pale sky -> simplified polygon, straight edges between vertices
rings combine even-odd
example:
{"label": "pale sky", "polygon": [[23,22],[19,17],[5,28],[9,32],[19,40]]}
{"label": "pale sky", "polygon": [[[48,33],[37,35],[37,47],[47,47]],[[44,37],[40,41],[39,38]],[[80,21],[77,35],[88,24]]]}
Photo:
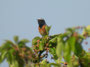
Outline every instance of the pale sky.
{"label": "pale sky", "polygon": [[[78,25],[82,26],[86,25],[84,26],[90,25],[90,0],[0,0],[0,45],[5,41],[3,40],[8,39],[12,40],[14,35],[17,35],[21,38],[19,39],[24,38],[29,38],[27,39],[31,40],[36,36],[40,36],[39,31],[38,33],[38,28],[37,19],[40,18],[44,18],[46,20],[47,24],[52,26],[50,33],[50,35],[54,34],[58,34],[62,32],[64,32],[65,28],[69,27],[78,26]],[[8,67],[8,65],[5,61],[4,63],[0,64],[0,67]],[[86,51],[89,47],[90,49],[90,45],[86,45],[85,44],[84,48]],[[90,39],[88,40],[85,41],[90,41]],[[28,44],[29,46],[31,45],[29,44]],[[90,42],[88,43],[90,44]]]}

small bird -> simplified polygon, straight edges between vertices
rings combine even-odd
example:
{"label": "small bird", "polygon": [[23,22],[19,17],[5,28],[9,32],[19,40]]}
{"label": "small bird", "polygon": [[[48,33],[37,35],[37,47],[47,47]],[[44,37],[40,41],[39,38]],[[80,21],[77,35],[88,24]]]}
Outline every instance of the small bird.
{"label": "small bird", "polygon": [[42,36],[49,35],[49,31],[51,27],[52,26],[48,26],[45,21],[45,20],[41,18],[39,19],[38,20],[39,27],[38,28],[39,32]]}

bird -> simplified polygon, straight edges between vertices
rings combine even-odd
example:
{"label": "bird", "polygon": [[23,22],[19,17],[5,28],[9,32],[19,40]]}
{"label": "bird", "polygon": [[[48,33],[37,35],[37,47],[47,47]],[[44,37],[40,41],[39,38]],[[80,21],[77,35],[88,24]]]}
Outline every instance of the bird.
{"label": "bird", "polygon": [[48,26],[43,18],[38,18],[40,19],[36,19],[38,20],[38,24],[39,26],[38,27],[39,33],[43,36],[49,35],[49,31],[51,27],[52,26]]}

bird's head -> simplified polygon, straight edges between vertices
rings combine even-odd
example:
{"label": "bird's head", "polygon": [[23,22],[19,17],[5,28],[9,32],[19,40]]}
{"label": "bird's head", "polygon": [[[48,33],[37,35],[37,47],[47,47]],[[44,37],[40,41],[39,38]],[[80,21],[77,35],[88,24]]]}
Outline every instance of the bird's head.
{"label": "bird's head", "polygon": [[41,26],[46,25],[45,20],[41,18],[40,18],[38,19],[37,19],[39,26]]}

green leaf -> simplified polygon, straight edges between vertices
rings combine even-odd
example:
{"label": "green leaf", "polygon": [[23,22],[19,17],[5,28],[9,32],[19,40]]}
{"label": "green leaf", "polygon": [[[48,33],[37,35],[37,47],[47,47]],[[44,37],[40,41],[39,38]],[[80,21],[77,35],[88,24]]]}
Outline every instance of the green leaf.
{"label": "green leaf", "polygon": [[57,59],[58,58],[56,54],[56,48],[50,48],[49,52],[52,54],[54,59]]}
{"label": "green leaf", "polygon": [[51,43],[57,43],[57,37],[55,37],[53,38],[48,42]]}
{"label": "green leaf", "polygon": [[19,47],[21,47],[25,46],[25,43],[24,43],[20,41],[18,44]]}
{"label": "green leaf", "polygon": [[39,45],[39,49],[42,50],[44,49],[44,43],[40,41]]}
{"label": "green leaf", "polygon": [[42,64],[46,64],[47,62],[47,60],[45,59],[40,63]]}
{"label": "green leaf", "polygon": [[7,56],[7,61],[11,62],[9,63],[12,64],[12,63],[15,58],[17,56],[12,54],[16,51],[13,49],[13,48],[9,50]]}
{"label": "green leaf", "polygon": [[76,41],[75,47],[75,51],[74,52],[76,56],[81,57],[82,57],[83,50],[81,44],[77,42]]}
{"label": "green leaf", "polygon": [[[24,67],[24,64],[23,59],[21,59],[17,54],[19,53],[15,52],[16,51],[14,49],[10,49],[8,52],[7,57],[7,62],[8,62],[10,67]],[[15,53],[15,56],[14,54]]]}
{"label": "green leaf", "polygon": [[61,67],[60,64],[54,63],[47,63],[47,60],[45,59],[40,63],[40,67],[53,67],[51,66],[57,67]]}
{"label": "green leaf", "polygon": [[64,54],[63,52],[64,56],[64,60],[67,62],[68,62],[69,67],[72,67],[71,56],[71,52],[73,51],[74,53],[75,49],[76,38],[71,36],[70,39],[69,37],[65,43],[64,50]]}
{"label": "green leaf", "polygon": [[55,67],[61,67],[61,65],[56,63],[49,63],[48,66],[50,67],[54,66]]}
{"label": "green leaf", "polygon": [[40,40],[40,37],[35,37],[32,41],[32,45],[36,45],[37,44],[37,40]]}
{"label": "green leaf", "polygon": [[5,40],[6,42],[7,43],[13,46],[15,46],[13,42],[9,40]]}
{"label": "green leaf", "polygon": [[76,42],[76,38],[72,36],[66,41],[64,52],[64,58],[67,63],[68,61],[68,66],[71,67],[72,67],[71,57],[72,55],[71,54],[72,50],[74,52],[76,48],[75,47]]}
{"label": "green leaf", "polygon": [[7,52],[7,51],[3,51],[0,56],[0,63],[1,63],[5,60]]}
{"label": "green leaf", "polygon": [[88,27],[85,27],[82,34],[84,35],[85,34],[89,36],[90,36],[90,25],[86,26]]}
{"label": "green leaf", "polygon": [[45,28],[48,35],[51,28],[51,26],[46,26]]}
{"label": "green leaf", "polygon": [[60,58],[61,61],[62,57],[63,49],[64,43],[60,36],[57,38],[57,42],[56,51],[57,56]]}
{"label": "green leaf", "polygon": [[69,32],[67,31],[71,32],[74,32],[75,30],[74,26],[73,28],[67,28],[66,31]]}
{"label": "green leaf", "polygon": [[42,62],[41,60],[40,67],[47,67],[47,60],[45,58]]}
{"label": "green leaf", "polygon": [[15,60],[11,62],[13,63],[9,65],[11,66],[9,67],[20,67],[17,60]]}
{"label": "green leaf", "polygon": [[66,62],[70,63],[71,55],[71,46],[67,43],[69,42],[66,42],[64,50],[64,58]]}
{"label": "green leaf", "polygon": [[0,48],[0,52],[2,52],[4,50],[9,50],[11,47],[11,45],[7,43],[3,43],[5,44],[2,44]]}
{"label": "green leaf", "polygon": [[27,39],[23,39],[19,42],[27,43],[31,42]]}
{"label": "green leaf", "polygon": [[14,39],[15,43],[18,43],[19,37],[18,36],[14,36]]}
{"label": "green leaf", "polygon": [[47,35],[45,36],[40,40],[44,43],[46,43],[49,37]]}
{"label": "green leaf", "polygon": [[15,44],[13,42],[9,40],[4,40],[7,42],[5,43],[11,44]]}
{"label": "green leaf", "polygon": [[56,52],[56,49],[54,48],[50,48],[50,50],[49,50],[52,55],[53,53],[53,56]]}
{"label": "green leaf", "polygon": [[72,51],[74,52],[75,50],[76,38],[72,36],[72,38],[71,36],[68,40],[68,43]]}
{"label": "green leaf", "polygon": [[73,55],[71,60],[72,62],[72,66],[75,67],[79,67],[79,61],[77,56]]}

